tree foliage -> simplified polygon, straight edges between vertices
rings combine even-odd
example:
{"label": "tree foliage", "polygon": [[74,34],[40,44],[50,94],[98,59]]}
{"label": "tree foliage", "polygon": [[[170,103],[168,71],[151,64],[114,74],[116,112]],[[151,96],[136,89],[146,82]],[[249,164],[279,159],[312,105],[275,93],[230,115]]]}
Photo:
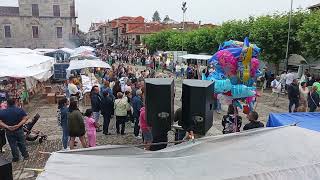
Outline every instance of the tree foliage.
{"label": "tree foliage", "polygon": [[312,12],[306,19],[303,23],[298,33],[298,39],[301,43],[304,48],[303,50],[303,54],[307,57],[312,58],[320,58],[320,45],[319,41],[320,37],[320,11],[315,11],[317,12]]}
{"label": "tree foliage", "polygon": [[[255,17],[251,17],[245,20],[236,20],[225,22],[220,26],[213,28],[201,28],[187,32],[183,32],[176,30],[165,31],[147,36],[145,39],[145,43],[152,53],[157,50],[162,50],[166,51],[171,50],[182,50],[182,48],[190,53],[203,53],[214,54],[222,42],[232,39],[233,40],[243,41],[244,37],[249,37],[251,42],[257,44],[262,50],[261,56],[259,58],[268,62],[278,64],[281,60],[285,59],[288,35],[289,17],[289,13],[278,14]],[[290,35],[289,54],[302,54],[307,57],[320,58],[320,45],[318,42],[320,38],[320,12],[308,12],[299,10],[292,14],[292,21]]]}
{"label": "tree foliage", "polygon": [[158,11],[155,11],[152,18],[153,21],[159,21],[160,23],[161,20],[160,15]]}

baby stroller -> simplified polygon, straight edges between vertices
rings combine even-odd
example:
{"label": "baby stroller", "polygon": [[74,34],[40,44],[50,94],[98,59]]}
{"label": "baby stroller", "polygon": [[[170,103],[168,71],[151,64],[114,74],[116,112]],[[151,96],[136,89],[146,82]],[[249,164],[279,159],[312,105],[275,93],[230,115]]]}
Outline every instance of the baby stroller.
{"label": "baby stroller", "polygon": [[47,136],[42,133],[42,132],[34,130],[32,130],[33,126],[36,124],[40,117],[39,113],[38,115],[37,113],[32,120],[33,121],[26,123],[27,124],[23,125],[23,129],[25,133],[26,139],[26,141],[37,141],[35,140],[40,139],[38,140],[40,144],[45,140],[47,140]]}

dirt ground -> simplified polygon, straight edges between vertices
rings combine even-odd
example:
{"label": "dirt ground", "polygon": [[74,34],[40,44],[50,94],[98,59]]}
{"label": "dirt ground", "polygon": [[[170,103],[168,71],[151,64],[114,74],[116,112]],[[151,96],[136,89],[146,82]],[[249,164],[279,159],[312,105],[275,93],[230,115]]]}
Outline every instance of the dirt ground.
{"label": "dirt ground", "polygon": [[[30,156],[30,160],[26,161],[21,161],[17,163],[13,163],[13,174],[15,180],[27,180],[36,178],[36,174],[32,171],[25,170],[25,168],[36,168],[43,169],[47,160],[50,155],[39,153],[42,152],[54,152],[62,149],[61,139],[62,133],[61,128],[58,126],[56,117],[57,105],[48,104],[45,99],[37,96],[31,100],[30,104],[25,106],[31,118],[37,113],[41,115],[39,122],[35,125],[34,129],[39,130],[48,136],[48,140],[41,144],[37,142],[28,142],[27,145]],[[127,124],[126,129],[126,135],[122,136],[115,133],[115,119],[113,119],[110,125],[112,135],[106,136],[99,132],[97,135],[97,141],[98,145],[117,144],[138,144],[142,143],[141,140],[135,138],[133,134],[133,129],[130,123]],[[279,98],[279,102],[277,107],[272,105],[273,98],[271,96],[270,92],[265,92],[258,100],[257,111],[260,117],[259,119],[265,123],[268,119],[269,114],[272,112],[287,112],[288,101],[285,96]],[[223,110],[221,114],[214,113],[213,126],[206,135],[216,135],[221,134],[222,129],[221,122],[222,116],[226,113],[227,105],[223,105]],[[176,80],[175,85],[176,85],[175,108],[176,109],[181,106],[180,98],[182,91],[182,80]],[[5,157],[6,159],[11,160],[10,148],[6,144],[5,148],[6,152],[0,155]],[[242,115],[244,121],[243,124],[248,122],[243,114]],[[79,109],[84,110],[87,108],[82,105]]]}

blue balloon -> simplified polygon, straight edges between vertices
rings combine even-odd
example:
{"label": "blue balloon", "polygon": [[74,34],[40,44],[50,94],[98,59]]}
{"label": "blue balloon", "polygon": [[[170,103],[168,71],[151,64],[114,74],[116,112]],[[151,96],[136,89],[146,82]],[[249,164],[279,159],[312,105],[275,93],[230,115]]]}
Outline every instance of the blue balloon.
{"label": "blue balloon", "polygon": [[225,79],[227,80],[216,80],[214,86],[214,93],[220,94],[218,93],[224,93],[230,91],[232,89],[232,85],[229,79]]}
{"label": "blue balloon", "polygon": [[231,89],[231,93],[233,98],[236,99],[245,98],[255,96],[255,93],[253,91],[257,88],[253,87],[248,87],[244,85],[240,84],[241,85],[233,85]]}

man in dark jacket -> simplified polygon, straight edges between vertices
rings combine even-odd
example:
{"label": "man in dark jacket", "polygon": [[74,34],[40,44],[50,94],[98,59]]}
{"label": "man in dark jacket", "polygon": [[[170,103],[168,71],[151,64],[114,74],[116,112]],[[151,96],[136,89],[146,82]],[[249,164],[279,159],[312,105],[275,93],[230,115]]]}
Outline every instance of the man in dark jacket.
{"label": "man in dark jacket", "polygon": [[289,113],[293,112],[292,111],[292,106],[295,105],[294,112],[296,112],[296,110],[299,106],[299,102],[300,96],[299,88],[297,79],[294,79],[292,83],[288,88],[289,107]]}
{"label": "man in dark jacket", "polygon": [[319,94],[317,92],[317,86],[313,86],[311,91],[310,92],[308,96],[308,102],[309,112],[315,112],[318,107],[320,107],[319,101],[320,102]]}
{"label": "man in dark jacket", "polygon": [[136,96],[134,98],[133,96],[132,102],[133,112],[134,124],[135,122],[134,129],[134,134],[138,139],[139,137],[139,131],[140,129],[139,124],[139,120],[140,110],[143,106],[142,96],[142,92],[141,90],[137,90],[136,92]]}
{"label": "man in dark jacket", "polygon": [[[99,91],[100,91],[98,86],[93,86],[91,92],[91,108],[93,112],[93,118],[94,118],[96,123],[100,122],[99,121],[101,108],[102,99],[99,93]],[[97,128],[97,131],[100,132],[99,128]]]}
{"label": "man in dark jacket", "polygon": [[107,135],[111,135],[110,134],[108,131],[109,126],[112,115],[114,115],[114,103],[112,98],[109,92],[110,91],[105,90],[104,92],[103,90],[103,96],[102,101],[101,112],[103,116],[104,121],[103,122],[103,134]]}

